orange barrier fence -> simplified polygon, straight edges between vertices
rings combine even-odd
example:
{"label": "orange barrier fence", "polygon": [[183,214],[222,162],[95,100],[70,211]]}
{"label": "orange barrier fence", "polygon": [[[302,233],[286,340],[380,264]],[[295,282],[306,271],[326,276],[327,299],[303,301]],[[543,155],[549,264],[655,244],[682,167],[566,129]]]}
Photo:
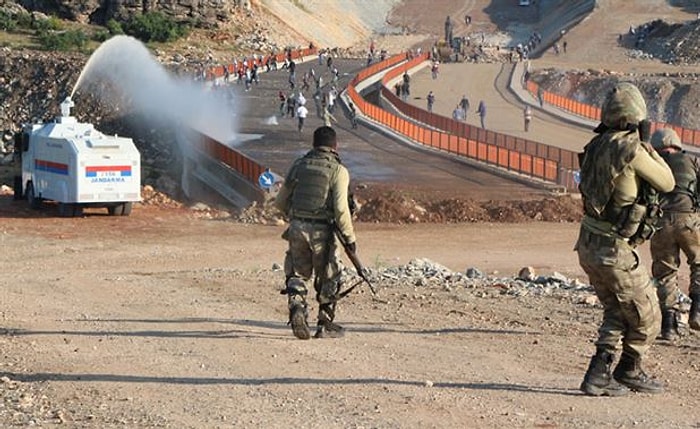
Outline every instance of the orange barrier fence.
{"label": "orange barrier fence", "polygon": [[197,149],[215,159],[220,161],[239,173],[243,177],[250,182],[257,185],[259,176],[267,169],[252,159],[210,137],[203,134],[199,134],[199,139],[197,143]]}
{"label": "orange barrier fence", "polygon": [[[318,53],[316,48],[306,48],[302,49],[293,50],[288,53],[282,53],[274,55],[258,56],[252,56],[246,59],[248,65],[250,68],[253,64],[257,64],[260,67],[264,66],[268,60],[274,58],[279,63],[283,63],[285,58],[296,59],[311,55]],[[205,79],[210,80],[225,76],[226,68],[231,76],[235,76],[238,72],[238,70],[243,68],[243,63],[238,61],[235,65],[231,64],[211,67],[205,73]]]}
{"label": "orange barrier fence", "polygon": [[[391,57],[383,61],[373,64],[366,68],[360,71],[351,82],[349,85],[353,87],[359,82],[386,69],[394,66],[410,58],[408,54],[400,54]],[[425,56],[420,56],[418,58],[422,58]]]}
{"label": "orange barrier fence", "polygon": [[[550,104],[564,110],[582,117],[596,121],[600,120],[601,112],[600,108],[576,101],[568,98],[545,90],[541,90],[538,84],[529,80],[526,84],[526,89],[535,97],[539,99],[541,93],[542,102]],[[679,126],[660,122],[652,122],[652,131],[661,128],[672,128],[677,132],[683,143],[700,147],[700,130],[687,129]]]}
{"label": "orange barrier fence", "polygon": [[[376,72],[366,69],[359,73],[348,86],[348,95],[356,105],[366,116],[416,142],[435,149],[459,156],[472,159],[535,178],[561,185],[570,190],[576,190],[573,172],[578,169],[578,160],[575,152],[483,129],[420,109],[403,101],[386,87],[386,83],[411,68],[428,59],[427,54],[410,59],[405,63],[388,71],[382,79],[382,94],[402,115],[394,114],[364,100],[355,88],[357,83]],[[374,66],[380,70],[397,64],[405,59],[405,55],[398,55]]]}

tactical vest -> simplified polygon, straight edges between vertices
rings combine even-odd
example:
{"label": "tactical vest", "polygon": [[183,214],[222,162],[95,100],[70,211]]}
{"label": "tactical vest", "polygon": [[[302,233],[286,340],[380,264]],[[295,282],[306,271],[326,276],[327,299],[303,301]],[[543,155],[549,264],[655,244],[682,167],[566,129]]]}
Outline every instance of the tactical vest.
{"label": "tactical vest", "polygon": [[607,221],[613,223],[617,222],[621,207],[616,207],[612,198],[614,191],[614,181],[633,160],[639,147],[639,141],[636,136],[632,137],[627,133],[615,132],[606,132],[595,137],[585,146],[584,151],[579,157],[581,182],[578,187],[583,199],[585,213],[595,219]]}
{"label": "tactical vest", "polygon": [[291,179],[296,183],[291,197],[290,214],[292,218],[320,219],[330,219],[333,215],[333,208],[331,204],[330,188],[331,182],[335,179],[341,161],[335,152],[314,149],[308,153],[296,163],[293,174]]}
{"label": "tactical vest", "polygon": [[663,210],[677,212],[692,212],[698,207],[697,184],[697,177],[698,169],[697,160],[683,152],[662,152],[661,156],[668,165],[672,171],[676,184],[672,191],[662,195],[661,204]]}
{"label": "tactical vest", "polygon": [[579,186],[583,201],[586,215],[598,222],[600,229],[604,225],[609,225],[608,229],[602,232],[615,234],[626,239],[633,245],[637,245],[650,238],[656,231],[656,226],[660,213],[658,202],[658,194],[647,182],[642,182],[634,203],[623,207],[619,206],[614,200],[615,180],[633,160],[641,145],[636,133],[613,131],[596,136],[585,148],[580,160],[581,170],[581,182]]}

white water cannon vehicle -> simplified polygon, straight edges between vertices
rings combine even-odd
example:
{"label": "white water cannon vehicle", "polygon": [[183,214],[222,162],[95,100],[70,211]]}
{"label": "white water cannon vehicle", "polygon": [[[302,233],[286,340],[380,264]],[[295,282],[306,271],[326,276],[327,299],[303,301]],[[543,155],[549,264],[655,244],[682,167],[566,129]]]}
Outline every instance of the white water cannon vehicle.
{"label": "white water cannon vehicle", "polygon": [[122,137],[105,135],[95,129],[92,124],[80,123],[69,113],[74,104],[68,96],[60,105],[61,114],[53,123],[25,125],[16,136],[15,149],[21,160],[21,176],[15,177],[15,199],[25,198],[33,209],[39,209],[44,199],[58,202],[58,209],[61,216],[80,216],[85,207],[106,207],[110,215],[130,215],[133,202],[140,201],[141,170],[139,152],[131,139]]}

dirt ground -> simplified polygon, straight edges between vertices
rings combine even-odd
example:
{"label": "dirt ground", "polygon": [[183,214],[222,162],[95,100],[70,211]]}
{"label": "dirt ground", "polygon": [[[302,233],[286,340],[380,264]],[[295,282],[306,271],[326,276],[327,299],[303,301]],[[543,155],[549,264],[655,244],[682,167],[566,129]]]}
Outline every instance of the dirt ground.
{"label": "dirt ground", "polygon": [[[230,221],[200,219],[189,210],[138,206],[129,218],[113,218],[96,211],[81,219],[62,219],[24,209],[5,197],[2,202],[3,281],[0,377],[0,425],[84,427],[280,427],[387,428],[466,427],[697,427],[700,421],[696,391],[700,370],[696,357],[700,347],[697,334],[688,335],[676,344],[662,344],[652,348],[646,368],[669,386],[666,393],[656,396],[637,394],[617,399],[585,398],[577,389],[587,364],[601,310],[574,300],[569,294],[510,296],[502,286],[453,288],[446,284],[384,286],[377,283],[383,302],[374,301],[364,288],[340,303],[338,319],[349,331],[343,339],[297,341],[287,326],[285,298],[278,293],[284,275],[272,265],[282,263],[286,244],[280,238],[283,227],[247,225]],[[396,225],[359,223],[359,253],[370,269],[402,265],[415,258],[428,258],[458,272],[473,266],[492,276],[513,277],[522,266],[532,265],[539,274],[560,273],[585,280],[572,250],[578,224],[533,222],[522,224]]]}
{"label": "dirt ground", "polygon": [[[591,354],[602,310],[593,299],[581,300],[566,292],[511,295],[506,282],[492,281],[489,286],[455,287],[448,282],[405,283],[377,282],[382,302],[373,300],[364,287],[339,304],[338,321],[349,329],[343,339],[299,341],[286,324],[286,301],[280,294],[285,243],[280,237],[284,227],[245,224],[228,219],[209,219],[188,208],[165,205],[137,205],[129,218],[115,218],[94,210],[82,218],[58,219],[52,207],[37,213],[3,195],[0,199],[0,235],[4,273],[0,294],[0,427],[40,426],[44,427],[297,428],[561,428],[700,428],[700,401],[698,397],[700,336],[692,332],[673,344],[659,342],[650,352],[645,368],[668,386],[662,395],[633,394],[620,399],[587,398],[577,390]],[[587,282],[573,251],[578,223],[532,221],[540,207],[518,223],[467,222],[455,223],[377,223],[374,217],[357,224],[358,253],[372,270],[404,265],[416,258],[427,258],[458,272],[474,266],[493,278],[512,277],[526,265],[545,275],[555,272]],[[416,193],[436,193],[436,182],[413,185]],[[489,1],[469,1],[476,20],[487,19],[478,12]],[[477,211],[476,203],[450,206]],[[684,267],[680,279],[685,286],[689,278]],[[379,203],[372,213],[384,215]],[[648,265],[648,247],[641,250]]]}

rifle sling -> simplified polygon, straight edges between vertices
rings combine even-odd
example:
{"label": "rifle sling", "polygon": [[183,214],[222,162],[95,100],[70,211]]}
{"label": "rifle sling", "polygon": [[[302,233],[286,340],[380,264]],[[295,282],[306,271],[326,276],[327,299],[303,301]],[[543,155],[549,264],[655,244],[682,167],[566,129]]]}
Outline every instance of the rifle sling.
{"label": "rifle sling", "polygon": [[336,301],[336,302],[345,297],[349,294],[358,286],[365,280],[361,279],[355,283],[344,291],[338,293],[334,301]]}

